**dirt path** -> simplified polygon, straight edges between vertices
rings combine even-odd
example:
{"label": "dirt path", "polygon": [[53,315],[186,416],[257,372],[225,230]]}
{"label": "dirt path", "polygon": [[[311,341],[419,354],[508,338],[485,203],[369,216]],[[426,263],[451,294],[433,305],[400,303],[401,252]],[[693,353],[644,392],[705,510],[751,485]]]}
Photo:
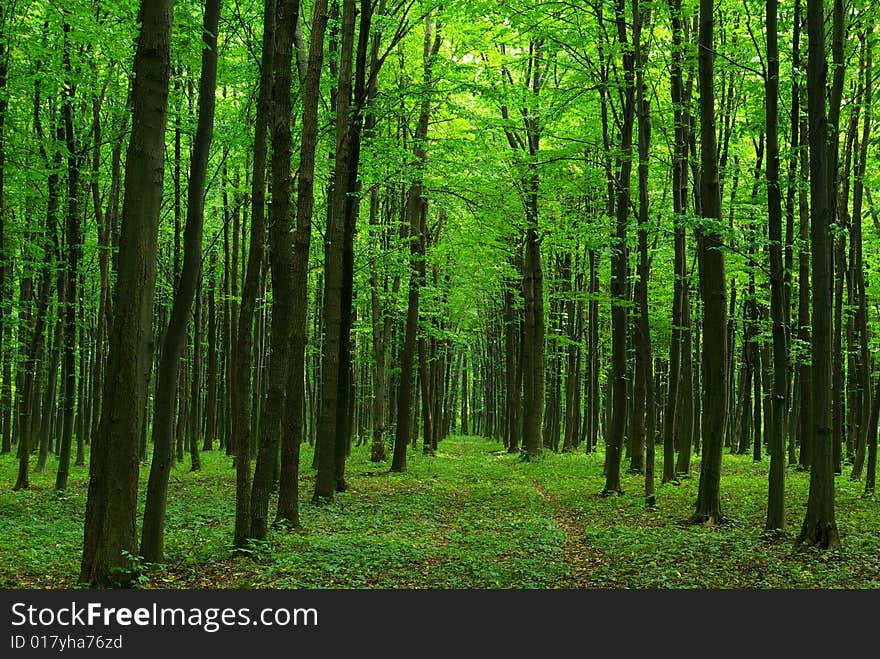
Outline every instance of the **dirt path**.
{"label": "dirt path", "polygon": [[574,514],[560,502],[558,498],[547,491],[539,481],[532,481],[535,489],[545,502],[551,507],[554,521],[566,533],[566,539],[562,546],[566,562],[570,565],[570,571],[564,581],[557,584],[562,588],[596,588],[597,584],[593,577],[595,570],[603,563],[603,558],[595,549],[588,546],[584,537],[585,522]]}

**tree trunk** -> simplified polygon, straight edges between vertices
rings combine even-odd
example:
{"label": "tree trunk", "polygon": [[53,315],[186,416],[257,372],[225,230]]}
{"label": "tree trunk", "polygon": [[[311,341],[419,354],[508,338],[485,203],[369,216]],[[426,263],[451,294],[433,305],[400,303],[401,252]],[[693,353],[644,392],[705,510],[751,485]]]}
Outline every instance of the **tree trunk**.
{"label": "tree trunk", "polygon": [[[204,9],[202,65],[199,93],[199,114],[190,167],[183,259],[170,316],[163,340],[158,368],[152,432],[153,454],[147,490],[141,541],[141,552],[147,562],[162,562],[164,557],[164,527],[167,505],[168,480],[172,463],[172,443],[175,394],[179,389],[181,399],[186,396],[186,389],[178,386],[178,369],[183,351],[190,310],[197,292],[201,269],[204,216],[204,192],[207,178],[208,160],[213,134],[217,64],[217,35],[221,10],[221,0],[208,0]],[[194,360],[192,377],[194,390],[198,391],[197,365]],[[200,349],[197,340],[200,331],[194,330],[194,356]]]}
{"label": "tree trunk", "polygon": [[[809,495],[805,519],[797,539],[798,543],[825,548],[834,548],[840,543],[834,512],[834,480],[831,451],[831,323],[833,268],[831,234],[833,179],[829,159],[829,129],[825,103],[826,74],[824,8],[822,0],[807,0],[808,49],[807,86],[809,124],[811,232],[813,300],[812,305],[812,412],[811,447],[812,459]],[[835,0],[834,32],[842,31],[842,0]]]}
{"label": "tree trunk", "polygon": [[[278,0],[273,75],[271,131],[272,150],[271,179],[272,202],[269,219],[269,257],[272,277],[271,354],[267,398],[260,430],[260,441],[252,487],[250,538],[264,539],[268,530],[268,509],[281,437],[293,441],[286,431],[294,428],[284,428],[283,421],[288,415],[287,407],[300,409],[301,398],[288,398],[288,383],[292,384],[295,377],[292,373],[292,332],[294,325],[300,328],[300,343],[303,337],[307,305],[295,302],[306,298],[303,290],[295,291],[293,278],[295,253],[291,208],[291,157],[292,149],[291,126],[292,101],[291,94],[293,47],[294,34],[299,17],[299,0]],[[302,308],[300,316],[294,319],[294,309],[297,305]],[[292,457],[289,445],[284,453],[287,459]],[[304,378],[301,371],[298,376],[300,384]],[[301,422],[301,414],[295,413],[295,417]]]}
{"label": "tree trunk", "polygon": [[864,39],[865,45],[864,69],[863,128],[853,184],[853,207],[851,233],[852,288],[854,293],[856,308],[855,317],[853,321],[855,333],[858,337],[858,345],[849,347],[856,352],[856,369],[855,378],[859,397],[861,414],[857,420],[857,435],[855,439],[856,447],[851,479],[856,480],[860,478],[870,434],[876,437],[876,432],[870,428],[869,418],[871,411],[873,396],[871,390],[871,358],[869,350],[869,339],[867,323],[867,308],[862,247],[862,207],[864,188],[863,179],[865,175],[872,117],[872,30],[868,25]]}
{"label": "tree trunk", "polygon": [[[231,402],[230,418],[236,470],[236,507],[234,545],[239,548],[246,544],[250,534],[251,450],[251,426],[248,418],[251,390],[250,380],[253,326],[257,296],[260,287],[265,245],[265,174],[267,151],[266,137],[269,117],[274,52],[276,0],[265,0],[261,68],[255,123],[254,154],[251,199],[250,245],[235,334],[230,382]],[[254,399],[262,394],[255,385]]]}
{"label": "tree trunk", "polygon": [[193,342],[192,375],[189,392],[191,413],[187,430],[188,448],[191,459],[191,471],[201,471],[201,465],[198,442],[202,427],[203,410],[201,400],[202,382],[201,378],[202,364],[202,296],[201,273],[199,273],[199,281],[195,297],[193,320]]}
{"label": "tree trunk", "polygon": [[720,484],[722,445],[726,421],[727,305],[727,286],[724,255],[721,236],[721,205],[716,143],[714,91],[714,21],[713,16],[714,0],[700,0],[699,37],[699,72],[701,143],[701,217],[708,220],[700,231],[700,284],[703,306],[702,339],[703,402],[702,409],[702,451],[699,490],[693,522],[715,524],[723,521],[720,498]]}
{"label": "tree trunk", "polygon": [[326,0],[318,0],[313,8],[308,66],[304,82],[304,100],[297,194],[297,222],[293,240],[293,261],[292,298],[302,302],[293,305],[291,337],[292,341],[287,398],[291,403],[287,405],[282,422],[280,487],[276,519],[294,528],[299,525],[298,508],[299,451],[305,427],[303,407],[298,403],[305,398],[305,379],[306,373],[305,350],[308,339],[308,261],[311,233],[311,224],[314,205],[314,172],[318,133],[318,104],[323,55],[324,34],[328,19]]}
{"label": "tree trunk", "polygon": [[654,456],[655,432],[653,407],[654,395],[654,379],[648,303],[650,268],[648,247],[649,197],[649,154],[651,134],[650,104],[646,96],[646,85],[644,79],[644,70],[647,62],[646,45],[642,40],[643,23],[651,16],[646,12],[643,17],[639,0],[633,3],[633,42],[636,49],[636,77],[638,122],[638,185],[639,199],[638,222],[638,279],[635,292],[638,315],[636,323],[636,372],[637,381],[641,380],[643,409],[636,405],[636,414],[639,420],[644,419],[646,458],[644,467],[645,477],[645,504],[652,507],[655,503],[654,486]]}
{"label": "tree trunk", "polygon": [[332,200],[328,209],[328,223],[325,235],[324,290],[323,322],[324,328],[323,361],[323,395],[318,429],[317,448],[318,469],[313,496],[313,502],[332,500],[334,491],[345,484],[337,481],[341,446],[340,441],[345,439],[343,426],[347,409],[347,378],[344,339],[347,317],[350,312],[343,300],[346,284],[346,219],[345,210],[350,172],[352,144],[351,118],[352,82],[356,9],[354,0],[343,0],[341,52],[336,100],[335,151],[336,159],[333,174]]}
{"label": "tree trunk", "polygon": [[80,158],[74,133],[74,103],[76,86],[70,78],[71,70],[68,35],[71,29],[70,24],[64,24],[64,66],[68,78],[62,110],[65,138],[67,149],[68,200],[65,232],[67,237],[67,287],[64,312],[64,340],[62,372],[63,395],[62,404],[64,412],[59,463],[55,485],[56,490],[67,489],[71,447],[73,435],[77,378],[76,367],[76,326],[80,253],[81,249],[79,195]]}
{"label": "tree trunk", "polygon": [[469,435],[469,420],[468,416],[469,412],[468,381],[469,378],[467,365],[468,363],[468,353],[464,352],[462,360],[462,367],[461,380],[462,384],[461,393],[461,421],[460,430],[462,435]]}
{"label": "tree trunk", "polygon": [[768,68],[765,80],[765,115],[767,142],[766,147],[767,158],[766,173],[767,178],[771,303],[770,311],[772,326],[773,356],[772,407],[768,448],[770,455],[770,469],[768,479],[768,497],[765,531],[781,533],[785,531],[785,429],[784,424],[787,407],[788,367],[788,346],[786,334],[786,308],[787,302],[783,262],[781,194],[779,180],[780,159],[778,133],[779,67],[778,32],[778,0],[767,0],[765,21]]}
{"label": "tree trunk", "polygon": [[612,356],[612,386],[610,427],[606,439],[606,480],[602,495],[622,493],[619,471],[625,429],[627,390],[627,364],[626,349],[628,324],[627,273],[627,226],[630,209],[630,192],[632,137],[635,112],[635,83],[634,76],[635,64],[633,52],[626,49],[627,39],[624,0],[617,0],[616,5],[616,20],[619,42],[623,45],[624,91],[623,124],[621,134],[619,174],[616,183],[617,194],[615,231],[613,237],[611,288]]}
{"label": "tree trunk", "polygon": [[[391,472],[404,472],[406,468],[406,453],[411,431],[410,418],[410,408],[412,400],[413,361],[415,356],[419,311],[419,290],[425,278],[425,264],[424,243],[422,238],[423,216],[426,212],[426,201],[424,197],[421,177],[417,176],[410,187],[405,210],[409,218],[410,276],[404,343],[400,357],[401,365],[400,384],[397,396],[397,423],[391,468]],[[439,49],[441,38],[439,28],[435,36],[433,18],[426,19],[423,46],[423,77],[426,90],[430,90],[433,84],[432,61]],[[425,141],[428,134],[431,104],[427,97],[422,103],[419,119],[414,137],[413,156],[420,170],[424,168],[427,155]]]}
{"label": "tree trunk", "polygon": [[206,378],[206,385],[207,389],[205,405],[205,434],[202,446],[203,451],[213,450],[213,444],[218,435],[217,410],[218,375],[218,365],[217,342],[218,336],[216,304],[216,252],[212,249],[210,253],[209,268],[210,272],[208,298],[208,358]]}
{"label": "tree trunk", "polygon": [[118,582],[128,585],[132,580],[130,556],[138,556],[136,527],[139,445],[146,399],[146,387],[151,358],[151,318],[156,268],[156,248],[164,166],[164,148],[170,66],[170,46],[173,0],[141,2],[142,22],[134,64],[133,110],[132,133],[126,158],[126,174],[113,327],[110,336],[101,421],[92,444],[89,487],[84,529],[84,543],[80,582],[103,587]]}
{"label": "tree trunk", "polygon": [[9,348],[9,323],[6,319],[6,314],[12,312],[11,308],[7,309],[7,301],[11,301],[12,297],[7,281],[9,269],[6,256],[8,248],[5,236],[6,215],[4,189],[5,171],[5,136],[4,132],[8,106],[7,76],[10,57],[9,49],[6,43],[6,19],[12,12],[4,7],[0,9],[0,366],[3,372],[3,387],[0,399],[2,410],[0,410],[0,433],[2,437],[0,444],[0,453],[9,453],[11,449],[11,431],[9,419],[11,407],[11,373],[8,366],[10,362],[6,355]]}

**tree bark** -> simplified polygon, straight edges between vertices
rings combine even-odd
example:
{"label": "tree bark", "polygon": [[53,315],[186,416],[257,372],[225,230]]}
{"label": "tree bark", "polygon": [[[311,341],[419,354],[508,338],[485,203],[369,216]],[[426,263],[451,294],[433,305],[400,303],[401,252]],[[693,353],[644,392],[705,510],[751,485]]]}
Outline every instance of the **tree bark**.
{"label": "tree bark", "polygon": [[291,335],[292,343],[287,397],[292,403],[287,405],[282,423],[280,488],[276,519],[292,527],[298,526],[298,495],[299,451],[305,427],[303,409],[299,402],[305,399],[305,377],[306,373],[305,350],[308,338],[308,259],[311,235],[311,226],[314,203],[314,173],[318,134],[318,107],[323,55],[324,34],[328,20],[327,0],[318,0],[313,7],[308,64],[304,84],[304,104],[302,118],[302,130],[296,206],[297,219],[293,242],[293,299],[302,302],[293,306]]}
{"label": "tree bark", "polygon": [[170,46],[173,0],[156,0],[141,3],[142,22],[134,64],[132,135],[127,152],[125,186],[113,325],[110,336],[101,420],[92,445],[88,496],[85,519],[83,556],[79,581],[94,586],[104,586],[119,582],[127,586],[133,578],[130,556],[138,556],[136,525],[139,448],[146,398],[146,387],[151,358],[151,318],[156,268],[156,249],[164,167],[164,143],[170,70]]}
{"label": "tree bark", "polygon": [[628,320],[627,269],[627,226],[630,209],[630,193],[632,137],[635,112],[635,58],[628,46],[624,0],[617,0],[615,9],[618,39],[623,48],[624,94],[623,122],[621,134],[619,171],[616,182],[616,220],[614,224],[611,285],[612,365],[611,378],[612,384],[610,428],[606,438],[606,461],[604,495],[621,493],[620,474],[620,462],[625,430],[627,391],[627,362],[626,351]]}
{"label": "tree bark", "polygon": [[70,24],[64,24],[64,64],[67,80],[62,112],[67,153],[67,212],[65,231],[67,238],[67,268],[64,316],[64,341],[62,371],[62,389],[63,425],[57,475],[55,485],[56,490],[67,489],[71,448],[73,436],[77,378],[76,357],[76,326],[80,255],[81,249],[79,195],[80,156],[74,132],[74,105],[76,86],[72,79],[68,36],[71,30]]}
{"label": "tree bark", "polygon": [[[409,218],[410,266],[410,275],[404,343],[400,357],[401,363],[400,383],[397,404],[397,423],[391,469],[392,472],[404,472],[406,468],[406,454],[411,432],[410,411],[412,400],[413,360],[415,355],[418,326],[420,288],[425,278],[425,257],[422,236],[423,215],[426,211],[426,201],[424,197],[421,176],[427,157],[425,141],[427,137],[430,118],[430,101],[427,97],[422,104],[419,119],[414,138],[413,153],[419,172],[410,188],[406,205],[406,212]],[[423,77],[426,89],[430,90],[433,84],[432,59],[438,52],[441,40],[439,28],[435,33],[434,20],[430,16],[426,19],[423,46]]]}
{"label": "tree bark", "polygon": [[702,449],[699,489],[695,512],[692,518],[693,522],[715,524],[723,521],[720,498],[720,484],[722,445],[726,420],[726,381],[727,343],[726,339],[727,289],[724,254],[721,237],[721,205],[716,143],[714,91],[714,21],[713,16],[714,0],[700,0],[699,35],[699,69],[701,144],[701,217],[708,221],[700,232],[701,245],[700,264],[701,290],[703,305],[702,342],[703,399],[702,412]]}
{"label": "tree bark", "polygon": [[[187,395],[184,387],[178,387],[178,373],[191,308],[197,291],[201,268],[204,215],[204,193],[207,177],[208,161],[213,134],[217,64],[217,38],[221,9],[221,0],[207,0],[203,20],[203,37],[202,64],[199,94],[199,114],[190,167],[182,269],[179,274],[171,313],[162,343],[161,354],[157,371],[157,381],[152,430],[153,454],[146,496],[141,543],[141,552],[147,562],[162,562],[164,557],[164,527],[167,505],[167,490],[172,460],[175,392],[180,391],[181,399]],[[198,381],[195,362],[192,377],[194,383]],[[201,348],[194,339],[194,355]],[[197,328],[193,337],[199,337]]]}
{"label": "tree bark", "polygon": [[[840,544],[834,512],[834,480],[831,451],[831,323],[833,268],[831,235],[833,180],[829,159],[829,129],[825,103],[826,63],[825,50],[824,3],[819,0],[807,0],[808,47],[807,86],[809,126],[811,232],[813,300],[812,305],[812,411],[811,446],[812,460],[808,504],[803,526],[797,538],[797,543],[831,549]],[[835,15],[842,14],[842,0],[835,0]],[[841,21],[836,16],[834,30],[842,29]]]}
{"label": "tree bark", "polygon": [[[293,276],[295,255],[290,182],[292,144],[291,129],[292,99],[291,95],[293,44],[296,25],[299,19],[299,0],[278,0],[274,49],[271,130],[272,155],[270,188],[272,192],[269,220],[269,258],[272,277],[271,351],[268,391],[260,432],[260,439],[251,495],[251,519],[250,538],[264,539],[268,530],[268,509],[281,439],[294,440],[285,432],[294,430],[283,426],[283,420],[288,414],[288,407],[301,409],[301,398],[288,399],[288,384],[293,382],[292,365],[292,332],[294,325],[304,326],[307,304],[295,304],[303,290],[295,291]],[[301,315],[294,319],[294,309],[297,305],[303,308]],[[293,458],[288,447],[285,458]],[[301,413],[295,417],[301,420]]]}
{"label": "tree bark", "polygon": [[636,358],[637,380],[641,380],[643,408],[635,407],[639,420],[644,420],[644,439],[646,451],[644,470],[645,476],[645,504],[652,507],[655,503],[654,484],[654,448],[655,444],[653,359],[648,306],[650,267],[648,247],[649,195],[649,166],[651,131],[650,105],[647,98],[644,71],[647,62],[646,45],[642,40],[643,23],[650,20],[649,9],[643,13],[639,0],[633,3],[633,41],[636,52],[636,83],[638,122],[638,193],[639,197],[638,220],[638,278],[635,293],[638,315],[636,323]]}
{"label": "tree bark", "polygon": [[[267,151],[266,137],[268,125],[274,55],[276,0],[265,0],[261,70],[256,112],[251,204],[250,246],[235,331],[230,382],[231,402],[230,418],[236,471],[236,507],[234,544],[238,549],[246,544],[250,534],[251,448],[251,426],[248,417],[251,394],[250,374],[253,343],[253,326],[257,296],[260,287],[265,245],[265,175]],[[255,385],[254,399],[263,393]]]}

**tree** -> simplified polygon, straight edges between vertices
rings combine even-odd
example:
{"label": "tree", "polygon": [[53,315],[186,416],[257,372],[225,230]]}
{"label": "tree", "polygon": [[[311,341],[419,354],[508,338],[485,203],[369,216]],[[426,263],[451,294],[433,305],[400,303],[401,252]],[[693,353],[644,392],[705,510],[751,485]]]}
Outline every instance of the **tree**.
{"label": "tree", "polygon": [[636,111],[635,60],[632,44],[628,43],[624,0],[616,0],[615,11],[618,39],[623,48],[624,90],[623,125],[621,129],[619,172],[615,182],[617,198],[615,203],[616,215],[612,261],[611,293],[612,297],[612,354],[611,377],[612,381],[610,426],[606,441],[606,480],[602,495],[622,493],[620,481],[620,464],[625,428],[627,393],[627,348],[628,310],[627,280],[628,272],[627,237],[627,226],[630,209],[631,159],[633,126]]}
{"label": "tree", "polygon": [[[313,9],[309,52],[303,92],[302,135],[296,204],[297,222],[294,236],[293,287],[292,296],[296,299],[307,299],[308,287],[308,263],[314,196],[314,180],[315,156],[318,139],[318,109],[323,53],[324,34],[328,19],[326,0],[318,0]],[[287,405],[282,426],[280,487],[278,503],[277,518],[294,527],[298,525],[298,479],[299,451],[304,425],[301,405]],[[304,400],[304,383],[306,375],[305,354],[308,316],[306,305],[293,305],[292,340],[287,398],[294,402]]]}
{"label": "tree", "polygon": [[286,407],[299,406],[299,399],[287,399],[291,367],[292,333],[294,322],[295,292],[294,285],[294,243],[290,180],[292,143],[291,132],[292,101],[291,96],[293,41],[299,17],[299,2],[295,0],[278,0],[273,73],[271,134],[272,146],[271,186],[272,194],[269,222],[269,256],[272,279],[271,356],[268,388],[251,496],[251,518],[250,537],[263,540],[267,533],[269,500],[274,480],[281,436],[288,435],[294,430],[282,424],[287,414]]}
{"label": "tree", "polygon": [[[413,363],[415,354],[418,328],[420,289],[425,279],[425,246],[423,232],[423,216],[427,211],[421,177],[417,176],[411,185],[407,196],[406,211],[409,222],[410,260],[410,276],[404,342],[401,353],[401,371],[398,397],[397,424],[391,468],[391,472],[403,472],[406,468],[406,456],[410,435],[409,415],[412,398]],[[439,27],[436,32],[433,18],[429,15],[425,20],[423,48],[423,78],[426,88],[430,91],[432,82],[432,60],[439,50],[441,42]],[[413,145],[413,154],[417,167],[424,168],[427,158],[426,140],[430,121],[430,97],[426,97],[422,102]]]}
{"label": "tree", "polygon": [[118,581],[126,585],[132,578],[130,557],[137,555],[136,512],[140,438],[146,397],[146,378],[151,357],[150,315],[155,284],[157,237],[164,168],[164,140],[170,72],[170,46],[173,0],[157,0],[140,4],[142,21],[134,63],[132,134],[126,157],[126,170],[113,325],[110,335],[102,414],[91,452],[89,488],[84,527],[84,543],[80,581],[95,586],[106,586]]}
{"label": "tree", "polygon": [[700,168],[701,194],[703,224],[699,233],[700,283],[704,314],[702,328],[703,401],[702,408],[702,455],[698,497],[693,522],[713,524],[723,522],[720,499],[720,485],[722,446],[727,413],[726,384],[727,343],[726,339],[727,301],[725,262],[721,233],[721,201],[716,144],[714,89],[714,0],[700,0],[699,67],[701,153]]}
{"label": "tree", "polygon": [[[234,345],[232,351],[232,365],[230,383],[231,400],[230,415],[233,448],[236,458],[236,512],[234,542],[236,547],[244,547],[250,535],[251,515],[250,493],[251,489],[251,429],[248,417],[251,387],[250,376],[252,341],[252,332],[257,294],[260,284],[265,242],[265,172],[267,153],[266,137],[268,124],[274,53],[276,0],[265,0],[260,79],[254,128],[255,132],[251,201],[250,247],[240,304]],[[258,394],[259,387],[253,387]]]}
{"label": "tree", "polygon": [[173,416],[179,363],[185,339],[187,323],[201,273],[205,186],[208,172],[208,160],[213,134],[218,53],[217,44],[221,7],[221,0],[206,0],[204,13],[202,63],[199,90],[199,114],[191,160],[187,201],[187,216],[184,237],[183,265],[179,277],[170,318],[164,335],[158,369],[152,431],[153,437],[153,452],[145,506],[141,545],[142,554],[147,562],[162,562],[164,549],[164,523],[166,514],[168,480],[172,463]]}
{"label": "tree", "polygon": [[325,236],[325,244],[323,325],[324,329],[322,374],[323,394],[318,428],[317,449],[318,470],[313,497],[314,502],[332,500],[334,491],[345,486],[338,478],[337,465],[340,437],[344,436],[343,427],[347,410],[344,397],[340,405],[340,384],[344,326],[344,315],[350,311],[343,308],[344,267],[345,212],[351,163],[352,134],[349,129],[351,104],[356,8],[354,0],[343,0],[339,73],[336,95],[336,141],[333,183],[332,211],[328,212],[328,224]]}
{"label": "tree", "polygon": [[650,103],[647,98],[644,74],[647,60],[646,53],[647,45],[643,40],[642,31],[646,20],[650,20],[650,7],[643,9],[640,0],[635,1],[633,7],[633,40],[636,62],[636,98],[639,125],[638,132],[638,188],[639,200],[638,223],[638,278],[635,294],[638,311],[636,330],[636,388],[642,390],[642,406],[636,405],[635,415],[640,423],[644,420],[644,440],[646,445],[645,474],[645,496],[647,505],[654,506],[654,456],[655,444],[653,359],[651,341],[648,303],[650,267],[648,248],[649,194],[649,154],[651,134]]}
{"label": "tree", "polygon": [[[765,110],[766,116],[767,187],[768,195],[771,282],[771,314],[773,326],[773,376],[771,430],[769,451],[771,461],[768,492],[768,507],[765,529],[769,531],[785,531],[784,485],[785,465],[784,422],[787,398],[788,360],[788,348],[786,339],[784,305],[784,281],[782,243],[782,213],[779,180],[778,111],[779,60],[778,39],[777,0],[767,0],[766,7],[767,68],[765,80],[766,90]],[[760,446],[760,439],[756,438],[756,443]]]}
{"label": "tree", "polygon": [[807,95],[808,100],[810,173],[810,217],[811,269],[813,290],[812,311],[812,410],[810,487],[806,514],[797,543],[831,549],[840,544],[834,511],[834,480],[831,450],[831,320],[833,271],[832,264],[832,241],[830,233],[832,214],[833,175],[830,171],[828,121],[825,96],[827,62],[825,58],[825,16],[823,2],[815,0],[807,0],[808,60]]}

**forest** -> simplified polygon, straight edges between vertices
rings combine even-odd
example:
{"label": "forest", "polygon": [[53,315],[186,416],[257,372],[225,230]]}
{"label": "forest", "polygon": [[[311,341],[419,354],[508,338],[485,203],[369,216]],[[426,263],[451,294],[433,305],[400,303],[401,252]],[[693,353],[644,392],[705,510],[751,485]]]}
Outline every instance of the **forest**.
{"label": "forest", "polygon": [[880,10],[866,0],[50,0],[0,1],[0,588],[880,588],[880,511],[875,493],[880,392],[880,213],[871,192],[880,182],[880,130],[873,129],[874,53]]}

